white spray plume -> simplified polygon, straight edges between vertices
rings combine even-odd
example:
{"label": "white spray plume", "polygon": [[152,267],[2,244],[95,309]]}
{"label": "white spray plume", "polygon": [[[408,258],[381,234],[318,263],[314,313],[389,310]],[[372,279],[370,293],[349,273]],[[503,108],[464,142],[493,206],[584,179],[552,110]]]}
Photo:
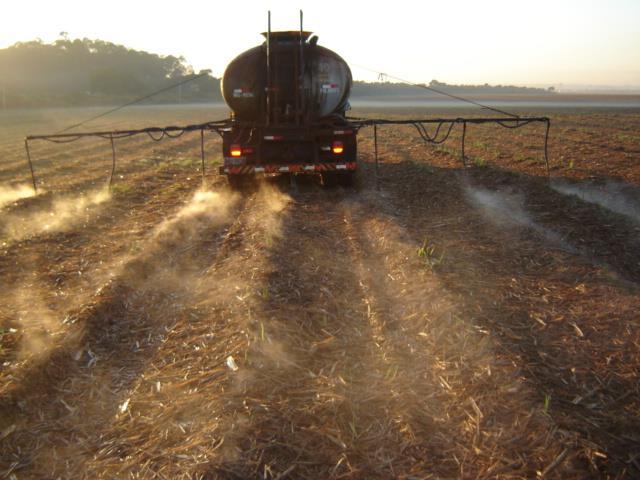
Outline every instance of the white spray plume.
{"label": "white spray plume", "polygon": [[569,245],[556,233],[540,225],[534,221],[524,208],[524,198],[521,193],[511,192],[490,191],[485,189],[469,186],[465,186],[465,190],[466,194],[473,204],[488,221],[502,228],[508,228],[521,227],[531,229],[552,243],[558,245],[563,249],[574,253],[575,249]]}
{"label": "white spray plume", "polygon": [[596,204],[613,212],[623,215],[640,224],[640,199],[637,194],[635,196],[631,193],[634,188],[621,182],[608,181],[603,185],[597,185],[587,182],[577,184],[559,180],[555,180],[550,184],[553,189],[565,195],[570,195],[575,196],[584,201],[589,203]]}
{"label": "white spray plume", "polygon": [[176,215],[162,222],[155,230],[154,234],[155,238],[168,239],[168,237],[185,236],[182,230],[190,228],[197,228],[198,221],[202,216],[202,220],[209,223],[212,221],[224,221],[228,216],[230,207],[238,200],[238,195],[231,195],[205,190],[198,190],[185,206],[178,211]]}
{"label": "white spray plume", "polygon": [[22,215],[12,213],[3,219],[3,236],[15,241],[43,233],[63,231],[79,223],[95,212],[92,208],[106,202],[110,197],[110,193],[106,190],[97,191],[77,196],[54,200],[51,206],[43,210],[32,211]]}
{"label": "white spray plume", "polygon": [[26,185],[17,185],[13,186],[0,186],[0,209],[6,205],[14,202],[20,199],[34,196],[35,194],[32,186]]}

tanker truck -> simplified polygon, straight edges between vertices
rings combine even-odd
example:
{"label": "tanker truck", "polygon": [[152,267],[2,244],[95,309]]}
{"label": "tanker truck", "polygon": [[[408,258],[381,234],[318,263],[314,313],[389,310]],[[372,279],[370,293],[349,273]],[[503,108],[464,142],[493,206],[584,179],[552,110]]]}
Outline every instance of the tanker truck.
{"label": "tanker truck", "polygon": [[221,86],[223,98],[232,111],[230,126],[222,132],[224,162],[219,171],[226,176],[231,187],[240,187],[258,174],[320,174],[324,185],[335,184],[350,185],[353,181],[357,166],[357,129],[350,125],[344,114],[349,108],[348,100],[352,82],[350,67],[338,54],[317,44],[318,38],[302,28],[298,31],[280,31],[263,33],[264,43],[246,51],[230,62],[223,75]]}

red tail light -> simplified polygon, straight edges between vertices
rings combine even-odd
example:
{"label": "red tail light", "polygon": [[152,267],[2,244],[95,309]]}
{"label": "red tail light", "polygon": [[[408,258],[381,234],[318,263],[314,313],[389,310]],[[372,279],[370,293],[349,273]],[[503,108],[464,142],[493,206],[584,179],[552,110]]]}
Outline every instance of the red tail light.
{"label": "red tail light", "polygon": [[334,141],[332,145],[332,152],[335,154],[339,154],[343,153],[344,149],[344,147],[343,142],[339,141]]}
{"label": "red tail light", "polygon": [[231,145],[230,148],[230,155],[233,157],[238,157],[242,156],[242,149],[240,145]]}

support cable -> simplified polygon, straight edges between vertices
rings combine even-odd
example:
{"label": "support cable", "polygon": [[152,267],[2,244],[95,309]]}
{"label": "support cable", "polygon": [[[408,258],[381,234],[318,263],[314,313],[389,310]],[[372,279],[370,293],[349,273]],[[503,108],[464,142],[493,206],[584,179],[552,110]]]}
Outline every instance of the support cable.
{"label": "support cable", "polygon": [[208,75],[211,72],[207,71],[190,78],[163,88],[138,98],[119,106],[87,119],[75,124],[69,126],[55,133],[58,134],[63,133],[83,125],[97,119],[101,118],[124,108],[141,102],[159,94],[188,83]]}
{"label": "support cable", "polygon": [[424,89],[442,95],[449,97],[453,99],[475,105],[476,106],[515,118],[520,118],[517,114],[512,113],[483,104],[479,102],[456,95],[422,84],[415,83],[392,75],[360,65],[354,64],[350,64],[376,74],[380,77],[382,75],[387,78],[390,78],[406,84],[412,86]]}

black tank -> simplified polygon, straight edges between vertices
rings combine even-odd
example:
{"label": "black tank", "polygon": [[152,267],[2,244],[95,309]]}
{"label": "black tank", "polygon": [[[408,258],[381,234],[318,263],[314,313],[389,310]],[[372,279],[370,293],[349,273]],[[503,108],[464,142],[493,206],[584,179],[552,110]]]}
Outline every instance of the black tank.
{"label": "black tank", "polygon": [[[267,118],[267,90],[269,83],[271,88],[270,107],[271,121],[287,123],[297,120],[316,121],[334,114],[344,114],[348,104],[348,99],[352,83],[352,76],[348,65],[341,57],[332,51],[316,44],[317,36],[309,40],[310,32],[302,32],[303,49],[300,45],[301,32],[272,32],[270,38],[270,83],[267,78],[267,46],[266,42],[239,55],[226,68],[221,85],[223,98],[238,120],[257,122],[264,122]],[[298,68],[302,64],[304,68]]]}

